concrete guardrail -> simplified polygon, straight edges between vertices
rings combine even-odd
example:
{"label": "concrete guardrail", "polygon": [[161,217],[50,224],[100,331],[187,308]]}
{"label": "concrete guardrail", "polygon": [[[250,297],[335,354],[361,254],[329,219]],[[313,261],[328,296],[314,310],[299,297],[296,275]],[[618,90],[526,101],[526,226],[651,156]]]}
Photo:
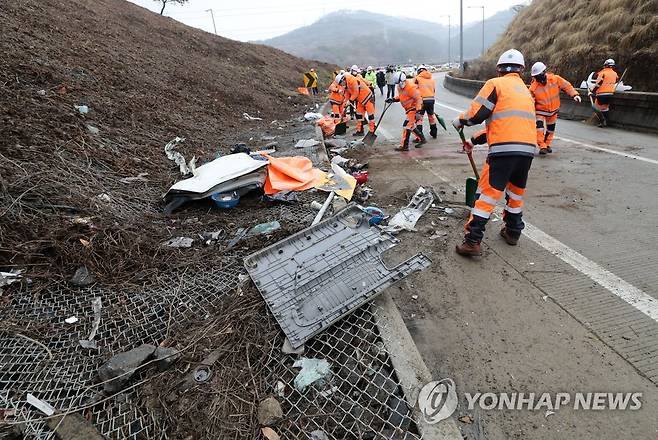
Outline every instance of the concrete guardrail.
{"label": "concrete guardrail", "polygon": [[[614,126],[658,133],[658,93],[631,92],[615,93],[612,100],[609,115],[609,123]],[[562,93],[561,108],[559,114],[560,118],[581,120],[590,118],[593,114],[586,89],[577,89],[582,99],[582,103],[578,103]],[[445,76],[444,87],[453,92],[470,98],[474,97],[483,85],[483,81],[464,79],[453,77],[450,73]]]}

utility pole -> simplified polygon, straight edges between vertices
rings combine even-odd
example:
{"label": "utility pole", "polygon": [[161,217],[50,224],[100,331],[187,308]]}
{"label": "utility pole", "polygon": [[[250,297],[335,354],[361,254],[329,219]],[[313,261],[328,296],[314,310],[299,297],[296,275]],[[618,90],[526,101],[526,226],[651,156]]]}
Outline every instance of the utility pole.
{"label": "utility pole", "polygon": [[485,51],[485,6],[469,6],[469,8],[478,8],[482,9],[482,54],[480,55],[484,55]]}
{"label": "utility pole", "polygon": [[440,17],[448,17],[448,62],[450,68],[451,58],[451,16],[449,15],[443,15]]}
{"label": "utility pole", "polygon": [[215,35],[217,35],[217,31],[215,22],[214,17],[213,10],[211,9],[209,9],[205,11],[208,12],[210,12],[212,20],[214,31]]}
{"label": "utility pole", "polygon": [[463,66],[464,61],[463,56],[463,0],[460,0],[460,71],[462,72],[464,71]]}

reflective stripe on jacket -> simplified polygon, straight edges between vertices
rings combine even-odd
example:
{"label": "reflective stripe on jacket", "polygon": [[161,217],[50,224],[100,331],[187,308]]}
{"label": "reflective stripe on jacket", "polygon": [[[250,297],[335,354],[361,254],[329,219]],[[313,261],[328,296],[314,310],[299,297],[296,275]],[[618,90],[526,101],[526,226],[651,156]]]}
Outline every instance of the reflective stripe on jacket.
{"label": "reflective stripe on jacket", "polygon": [[618,81],[618,75],[612,68],[606,67],[597,73],[596,81],[595,92],[597,96],[610,96],[614,94],[617,81]]}
{"label": "reflective stripe on jacket", "polygon": [[557,113],[560,107],[560,89],[572,97],[577,96],[577,92],[570,83],[560,76],[552,73],[547,73],[546,78],[546,84],[543,84],[533,78],[529,89],[534,98],[536,113],[545,116],[552,116]]}
{"label": "reflective stripe on jacket", "polygon": [[486,121],[487,141],[489,145],[489,155],[521,155],[534,156],[536,148],[536,122],[534,101],[530,92],[518,74],[512,73],[500,77],[491,79],[487,81],[471,104],[469,110],[458,117],[463,124],[469,126],[476,125]]}
{"label": "reflective stripe on jacket", "polygon": [[415,77],[415,81],[418,86],[421,96],[425,100],[435,100],[435,82],[430,72],[425,70]]}
{"label": "reflective stripe on jacket", "polygon": [[423,107],[423,101],[418,87],[413,80],[405,80],[405,88],[401,88],[398,84],[398,97],[395,98],[395,100],[400,102],[406,113],[413,111],[421,111]]}

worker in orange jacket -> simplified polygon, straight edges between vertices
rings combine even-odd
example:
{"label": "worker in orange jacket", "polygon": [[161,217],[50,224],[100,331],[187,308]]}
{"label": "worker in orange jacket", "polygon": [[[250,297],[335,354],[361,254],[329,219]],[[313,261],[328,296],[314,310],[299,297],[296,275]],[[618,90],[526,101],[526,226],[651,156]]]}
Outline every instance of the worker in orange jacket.
{"label": "worker in orange jacket", "polygon": [[[421,116],[428,115],[430,127],[430,134],[433,138],[437,138],[437,119],[434,112],[435,100],[435,81],[431,74],[424,65],[418,67],[415,82],[418,86],[423,102],[423,108],[421,112]],[[421,132],[423,127],[422,118],[418,126]]]}
{"label": "worker in orange jacket", "polygon": [[560,76],[553,73],[547,72],[547,68],[545,64],[541,62],[536,62],[531,69],[532,81],[529,89],[535,101],[536,122],[537,132],[537,142],[540,155],[545,155],[552,152],[551,144],[553,140],[560,106],[560,91],[563,91],[577,102],[581,103],[581,98],[570,82]]}
{"label": "worker in orange jacket", "polygon": [[334,123],[347,122],[346,112],[347,100],[345,96],[345,89],[339,84],[334,81],[331,84],[329,88],[329,99],[331,106],[331,116],[334,120]]}
{"label": "worker in orange jacket", "polygon": [[[505,225],[499,233],[510,246],[517,244],[524,226],[522,218],[523,200],[529,171],[536,149],[536,125],[534,101],[520,74],[525,67],[523,55],[517,50],[511,49],[501,55],[497,64],[498,77],[487,81],[472,102],[468,111],[459,115],[452,123],[459,131],[465,126],[471,126],[487,122],[486,131],[477,135],[482,142],[486,136],[486,141],[489,145],[489,153],[479,181],[479,196],[476,200],[465,228],[465,236],[462,244],[456,246],[456,252],[466,257],[481,255],[481,241],[484,235],[486,225],[498,201],[505,195],[506,201],[503,217]],[[465,148],[467,152],[472,150],[472,144],[467,142]]]}
{"label": "worker in orange jacket", "polygon": [[614,94],[619,77],[614,68],[616,64],[613,59],[607,59],[604,63],[604,68],[597,73],[595,86],[592,91],[595,97],[595,112],[599,121],[599,127],[606,127],[608,124],[608,113],[610,105],[610,102]]}
{"label": "worker in orange jacket", "polygon": [[394,82],[398,87],[398,96],[393,98],[387,98],[385,103],[400,102],[406,114],[406,118],[403,124],[403,128],[401,145],[394,150],[399,151],[409,151],[409,143],[412,132],[418,137],[419,141],[415,146],[419,148],[426,143],[426,139],[422,132],[417,125],[422,119],[423,100],[417,85],[414,80],[407,80],[406,75],[402,72],[396,72],[394,78]]}
{"label": "worker in orange jacket", "polygon": [[373,134],[375,130],[375,111],[374,96],[366,80],[359,76],[355,76],[349,73],[338,74],[334,82],[345,88],[345,98],[356,105],[357,130],[354,134],[356,136],[364,134],[363,122],[365,113],[367,113],[369,130]]}

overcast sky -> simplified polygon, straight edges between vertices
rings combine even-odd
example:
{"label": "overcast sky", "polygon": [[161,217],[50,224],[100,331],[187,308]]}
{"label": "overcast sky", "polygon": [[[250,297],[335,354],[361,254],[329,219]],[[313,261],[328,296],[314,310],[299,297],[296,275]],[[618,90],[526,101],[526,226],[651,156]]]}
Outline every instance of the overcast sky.
{"label": "overcast sky", "polygon": [[[243,41],[267,39],[312,23],[325,14],[342,9],[360,9],[395,16],[403,16],[448,24],[447,15],[451,15],[451,26],[459,26],[459,0],[394,1],[390,0],[361,0],[357,2],[345,0],[319,1],[299,0],[251,0],[243,2],[231,2],[224,0],[191,0],[183,6],[168,4],[165,10],[166,15],[184,23],[213,33],[211,14],[206,10],[213,9],[218,34],[229,38]],[[483,10],[466,7],[485,5],[485,16],[489,17],[497,12],[527,1],[523,0],[464,0],[464,21],[467,23],[481,20]],[[161,5],[160,1],[150,0],[128,0],[154,11],[159,12]]]}

